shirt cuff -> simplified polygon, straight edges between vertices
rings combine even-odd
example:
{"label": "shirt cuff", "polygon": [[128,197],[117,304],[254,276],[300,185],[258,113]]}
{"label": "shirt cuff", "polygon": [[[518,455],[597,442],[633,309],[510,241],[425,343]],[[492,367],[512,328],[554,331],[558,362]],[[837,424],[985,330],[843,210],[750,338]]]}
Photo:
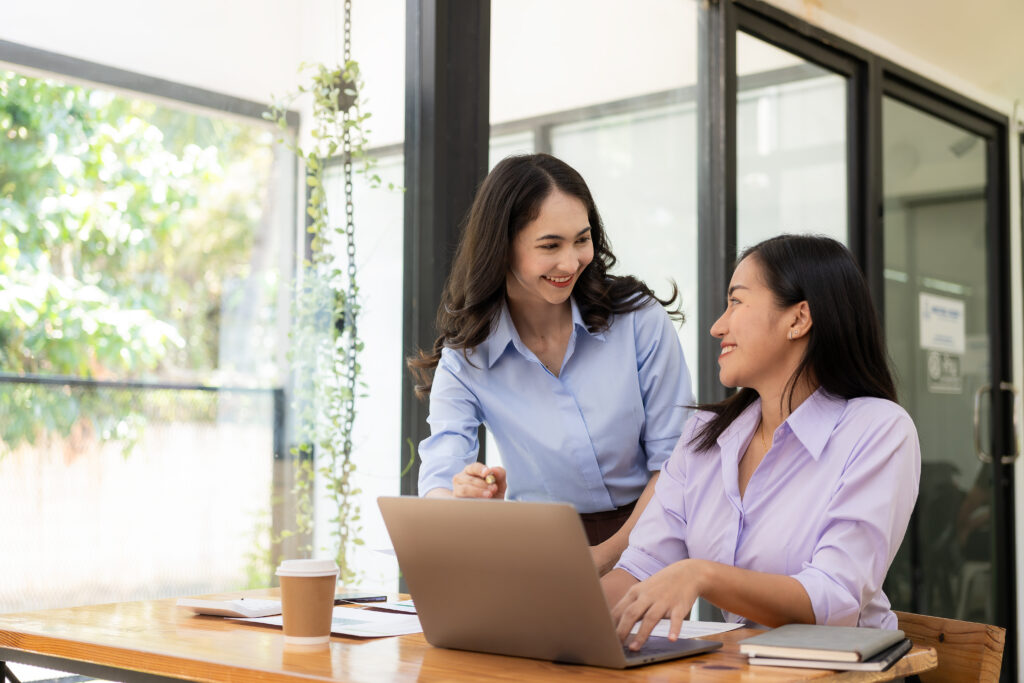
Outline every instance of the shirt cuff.
{"label": "shirt cuff", "polygon": [[792,577],[802,584],[811,602],[816,624],[839,626],[857,626],[860,610],[860,606],[845,589],[819,568],[807,565],[802,571]]}
{"label": "shirt cuff", "polygon": [[644,580],[659,571],[665,567],[663,563],[634,546],[629,546],[622,554],[618,562],[614,568],[624,570],[639,580]]}

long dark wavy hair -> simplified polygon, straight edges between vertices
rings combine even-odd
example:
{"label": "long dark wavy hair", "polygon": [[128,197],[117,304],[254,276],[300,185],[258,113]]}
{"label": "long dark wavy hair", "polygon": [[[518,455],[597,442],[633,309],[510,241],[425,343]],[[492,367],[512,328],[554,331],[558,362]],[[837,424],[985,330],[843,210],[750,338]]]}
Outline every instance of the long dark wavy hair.
{"label": "long dark wavy hair", "polygon": [[[542,202],[555,190],[579,199],[587,209],[594,254],[593,261],[582,271],[571,293],[590,332],[597,332],[607,328],[612,315],[636,310],[650,298],[670,308],[679,294],[674,282],[671,297],[661,300],[640,280],[632,276],[609,275],[608,271],[616,262],[590,191],[580,174],[566,163],[548,154],[512,155],[498,163],[482,182],[468,215],[436,317],[437,337],[430,352],[420,351],[406,360],[417,382],[415,389],[418,398],[429,396],[434,370],[445,347],[462,350],[464,355],[486,339],[505,299],[507,274],[512,266],[512,245],[515,235],[538,216]],[[680,321],[684,317],[677,308],[669,312]]]}
{"label": "long dark wavy hair", "polygon": [[[896,390],[878,318],[866,283],[849,250],[839,242],[823,236],[781,235],[766,240],[745,250],[737,261],[752,257],[760,264],[764,283],[773,294],[779,307],[783,309],[806,300],[812,320],[805,354],[784,388],[782,400],[789,400],[788,412],[792,412],[792,390],[802,378],[810,378],[828,393],[842,398],[875,397],[896,401]],[[758,396],[756,390],[745,387],[724,401],[696,407],[715,413],[715,417],[698,429],[691,442],[697,451],[704,452],[712,448],[721,434]]]}

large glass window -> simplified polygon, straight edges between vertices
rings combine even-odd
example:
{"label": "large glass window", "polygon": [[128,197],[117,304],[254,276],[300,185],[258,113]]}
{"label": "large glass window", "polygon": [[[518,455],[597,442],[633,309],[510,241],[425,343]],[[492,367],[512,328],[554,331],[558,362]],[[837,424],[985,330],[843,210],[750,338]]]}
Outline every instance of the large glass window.
{"label": "large glass window", "polygon": [[845,243],[847,239],[847,118],[846,78],[743,32],[738,32],[736,43],[738,85],[737,100],[737,241],[740,250],[774,235],[785,233],[810,233],[827,235]]}
{"label": "large glass window", "polygon": [[[549,151],[577,169],[587,181],[603,220],[613,250],[619,260],[615,273],[638,275],[662,297],[671,292],[670,279],[680,287],[682,307],[688,319],[679,332],[695,385],[699,371],[696,348],[697,330],[696,177],[696,3],[691,0],[647,1],[626,5],[608,0],[559,2],[495,0],[492,4],[491,79],[492,164],[510,151],[528,151],[525,140],[509,137],[516,129],[532,131],[532,151]],[[522,49],[526,39],[531,49]]]}
{"label": "large glass window", "polygon": [[19,551],[6,554],[0,574],[0,611],[245,587],[259,571],[261,549],[269,544],[273,460],[284,423],[279,417],[293,233],[280,228],[293,223],[291,162],[273,144],[274,135],[262,122],[181,109],[145,98],[8,71],[0,73],[0,382],[0,496],[6,502],[0,544]]}

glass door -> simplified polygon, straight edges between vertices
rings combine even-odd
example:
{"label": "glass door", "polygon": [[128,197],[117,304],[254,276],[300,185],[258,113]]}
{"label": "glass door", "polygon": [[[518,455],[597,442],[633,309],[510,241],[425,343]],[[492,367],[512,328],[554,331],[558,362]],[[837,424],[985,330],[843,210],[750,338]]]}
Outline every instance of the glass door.
{"label": "glass door", "polygon": [[[1006,327],[1009,282],[1000,247],[999,221],[993,220],[994,201],[990,139],[893,97],[882,98],[884,225],[883,229],[885,326],[889,350],[897,372],[900,401],[915,419],[922,450],[921,487],[913,520],[885,587],[894,608],[939,616],[1009,626],[1013,618],[1012,501],[1008,471],[1015,450],[1008,423],[1012,419],[1010,367],[1001,355],[1009,339]],[[1015,652],[1008,633],[1006,652]]]}

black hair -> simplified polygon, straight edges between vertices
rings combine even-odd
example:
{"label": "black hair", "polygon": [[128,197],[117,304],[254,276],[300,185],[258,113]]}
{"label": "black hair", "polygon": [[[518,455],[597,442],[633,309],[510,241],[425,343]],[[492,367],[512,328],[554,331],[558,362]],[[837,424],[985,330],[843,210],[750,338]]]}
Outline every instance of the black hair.
{"label": "black hair", "polygon": [[[802,378],[811,380],[828,393],[842,398],[875,397],[896,401],[896,391],[879,321],[865,280],[848,249],[836,240],[822,236],[798,235],[780,235],[761,242],[745,250],[736,263],[752,257],[760,266],[764,283],[773,294],[779,307],[784,308],[806,301],[812,318],[805,354],[783,390],[782,401],[788,400],[788,412],[792,411],[792,390]],[[754,389],[744,388],[724,401],[695,407],[715,413],[715,417],[698,429],[691,442],[700,453],[713,448],[722,432],[759,396]]]}

